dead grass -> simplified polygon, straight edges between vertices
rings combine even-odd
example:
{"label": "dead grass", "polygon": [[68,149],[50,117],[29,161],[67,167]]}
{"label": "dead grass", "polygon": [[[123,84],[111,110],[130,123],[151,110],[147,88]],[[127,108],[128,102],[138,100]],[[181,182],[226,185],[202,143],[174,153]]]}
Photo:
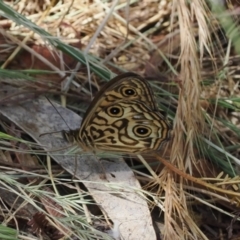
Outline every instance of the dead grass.
{"label": "dead grass", "polygon": [[[226,6],[217,6],[207,5],[204,1],[194,0],[189,3],[183,0],[161,1],[135,1],[129,5],[124,1],[111,1],[107,3],[100,1],[33,1],[22,0],[13,5],[10,1],[4,1],[15,10],[24,15],[39,27],[33,25],[1,5],[4,17],[0,18],[0,60],[3,69],[10,69],[6,72],[0,71],[0,83],[13,85],[36,95],[48,94],[53,98],[60,100],[69,107],[81,113],[101,86],[115,74],[125,71],[132,71],[154,80],[154,85],[161,106],[168,114],[169,119],[173,120],[173,137],[163,158],[146,156],[149,162],[167,161],[164,167],[151,167],[160,178],[154,178],[144,173],[135,172],[148,196],[149,206],[152,210],[154,223],[162,221],[163,225],[160,229],[162,239],[222,239],[236,239],[239,235],[238,223],[239,209],[239,119],[239,33],[238,12],[233,10],[240,5],[235,1],[229,1]],[[58,221],[56,213],[48,209],[47,215],[57,223],[54,227],[62,234],[77,236],[81,239],[106,239],[107,235],[101,235],[104,230],[93,232],[103,225],[109,227],[105,220],[96,213],[94,219],[95,226],[89,225],[89,217],[86,209],[89,203],[84,195],[78,203],[79,185],[73,183],[70,176],[57,168],[54,176],[50,180],[45,170],[50,166],[41,165],[43,169],[37,170],[34,174],[15,165],[14,175],[10,174],[12,168],[1,163],[1,183],[11,193],[17,191],[12,185],[21,190],[21,194],[27,196],[19,208],[13,208],[12,201],[7,208],[4,197],[1,203],[2,213],[0,217],[5,225],[21,230],[20,239],[24,239],[23,234],[30,234],[34,240],[34,234],[40,234],[38,228],[46,227],[45,217],[36,215],[30,230],[24,231],[19,222],[18,212],[25,203],[40,210],[37,197],[45,208],[56,204],[61,217],[67,221],[63,223]],[[1,157],[8,160],[6,164],[17,164],[10,152],[17,154],[17,149],[12,148],[14,139],[1,135]],[[31,177],[45,188],[39,189],[36,184],[30,189],[13,180],[15,174]],[[22,138],[21,134],[13,134],[14,127],[3,119],[1,125],[1,131]],[[34,76],[34,81],[15,81],[25,78],[12,70],[24,70],[23,74]],[[65,202],[57,193],[56,183],[68,192]],[[74,215],[84,213],[81,220],[73,221]],[[28,149],[21,145],[20,152],[27,154]],[[79,231],[77,226],[86,227],[89,231]],[[51,181],[50,193],[44,184]],[[69,182],[56,178],[62,174]],[[30,162],[34,161],[31,156],[27,155]],[[23,214],[28,219],[33,217]],[[42,195],[48,196],[44,201]]]}

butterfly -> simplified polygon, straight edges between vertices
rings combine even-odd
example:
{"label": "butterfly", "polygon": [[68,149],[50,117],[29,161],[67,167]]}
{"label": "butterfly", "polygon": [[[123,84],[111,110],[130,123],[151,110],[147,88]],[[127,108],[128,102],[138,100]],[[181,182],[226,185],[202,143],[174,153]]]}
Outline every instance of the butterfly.
{"label": "butterfly", "polygon": [[121,153],[136,154],[146,153],[159,150],[164,143],[169,140],[171,129],[170,123],[167,121],[158,108],[151,86],[144,78],[134,73],[129,72],[120,75],[109,81],[98,93],[91,103],[84,116],[82,122],[80,129],[72,130],[63,133],[67,139],[71,139],[71,141],[77,142],[84,151]]}

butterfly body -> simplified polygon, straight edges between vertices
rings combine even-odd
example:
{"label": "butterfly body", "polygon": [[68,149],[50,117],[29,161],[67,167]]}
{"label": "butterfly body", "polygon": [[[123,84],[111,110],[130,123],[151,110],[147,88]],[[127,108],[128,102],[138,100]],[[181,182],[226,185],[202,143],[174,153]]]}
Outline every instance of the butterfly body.
{"label": "butterfly body", "polygon": [[130,154],[145,153],[158,150],[165,141],[169,140],[170,126],[158,109],[152,90],[148,82],[135,73],[127,73],[127,74],[123,74],[113,79],[105,85],[91,103],[83,119],[80,129],[69,132],[68,135],[73,134],[76,142],[78,142],[83,150],[87,151],[102,152],[128,153]]}

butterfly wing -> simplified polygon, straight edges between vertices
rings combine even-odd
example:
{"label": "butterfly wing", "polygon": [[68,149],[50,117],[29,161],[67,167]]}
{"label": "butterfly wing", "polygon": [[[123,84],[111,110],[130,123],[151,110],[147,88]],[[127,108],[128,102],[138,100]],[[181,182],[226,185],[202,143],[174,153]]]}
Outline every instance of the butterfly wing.
{"label": "butterfly wing", "polygon": [[[163,142],[168,138],[170,126],[158,109],[151,86],[143,78],[136,74],[132,73],[126,73],[116,77],[106,84],[99,92],[90,105],[83,119],[81,127],[76,140],[89,149],[93,149],[97,151],[128,152],[143,152],[159,149]],[[136,129],[144,131],[151,130],[151,134],[146,134],[144,138]],[[123,113],[120,118],[116,115],[119,111]]]}

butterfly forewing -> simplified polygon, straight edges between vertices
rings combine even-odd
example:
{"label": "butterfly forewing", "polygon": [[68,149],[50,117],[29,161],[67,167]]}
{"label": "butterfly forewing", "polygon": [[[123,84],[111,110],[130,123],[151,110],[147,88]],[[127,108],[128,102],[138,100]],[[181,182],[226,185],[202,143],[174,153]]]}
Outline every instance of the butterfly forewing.
{"label": "butterfly forewing", "polygon": [[[106,84],[104,86],[98,93],[93,100],[87,110],[82,121],[82,127],[85,122],[90,115],[89,113],[96,109],[99,105],[106,104],[110,104],[116,101],[125,99],[134,100],[138,100],[143,102],[151,108],[157,110],[157,107],[153,92],[149,83],[145,81],[142,77],[134,73],[125,73],[116,77],[111,80]],[[130,90],[134,91],[134,94],[125,94]],[[125,90],[124,94],[121,93]]]}
{"label": "butterfly forewing", "polygon": [[140,153],[154,151],[159,149],[165,141],[169,139],[170,129],[170,125],[159,111],[150,85],[141,77],[133,73],[127,73],[118,76],[106,84],[96,96],[90,105],[83,119],[82,124],[77,136],[75,136],[76,140],[85,150],[100,151],[107,152],[105,151],[124,153]]}

